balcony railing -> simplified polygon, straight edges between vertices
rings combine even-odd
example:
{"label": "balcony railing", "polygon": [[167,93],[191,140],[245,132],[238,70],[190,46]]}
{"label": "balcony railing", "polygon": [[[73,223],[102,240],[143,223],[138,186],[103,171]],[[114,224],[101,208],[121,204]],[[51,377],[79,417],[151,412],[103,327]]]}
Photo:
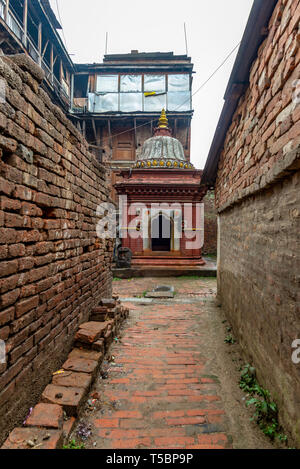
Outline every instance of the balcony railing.
{"label": "balcony railing", "polygon": [[39,51],[37,46],[31,37],[27,34],[27,38],[24,38],[24,31],[23,27],[17,18],[10,6],[7,15],[7,19],[5,19],[5,10],[6,4],[5,0],[0,0],[0,17],[5,21],[7,25],[14,34],[23,44],[26,49],[33,60],[41,66],[45,73],[45,78],[50,85],[55,91],[61,97],[70,104],[70,86],[64,79],[61,83],[54,74],[49,65],[41,55]]}
{"label": "balcony railing", "polygon": [[5,6],[5,2],[2,0],[0,0],[0,17],[4,19]]}
{"label": "balcony railing", "polygon": [[38,50],[35,46],[33,41],[28,35],[27,38],[27,49],[29,53],[33,60],[37,63],[39,62],[39,54]]}
{"label": "balcony railing", "polygon": [[9,11],[8,14],[7,20],[7,24],[9,27],[18,38],[18,39],[22,41],[23,35],[23,29],[19,22],[18,21],[13,15],[11,11]]}

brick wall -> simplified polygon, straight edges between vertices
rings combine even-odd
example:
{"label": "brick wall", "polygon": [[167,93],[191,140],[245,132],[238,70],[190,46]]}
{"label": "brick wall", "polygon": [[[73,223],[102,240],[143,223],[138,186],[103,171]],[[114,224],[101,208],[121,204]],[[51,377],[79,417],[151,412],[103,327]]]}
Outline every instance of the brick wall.
{"label": "brick wall", "polygon": [[59,108],[52,104],[48,95],[40,86],[43,76],[41,69],[25,56],[0,56],[0,87],[5,90],[5,96],[0,105],[0,268],[0,338],[6,342],[7,363],[0,365],[0,441],[5,437],[14,424],[20,423],[50,378],[52,372],[59,367],[67,355],[75,332],[79,324],[87,319],[90,311],[100,298],[111,294],[111,276],[110,267],[113,242],[100,240],[96,237],[96,206],[108,198],[105,169],[88,150],[88,144]]}
{"label": "brick wall", "polygon": [[268,36],[259,49],[258,58],[254,61],[250,74],[250,85],[240,101],[227,134],[219,165],[218,180],[215,193],[217,206],[222,207],[254,191],[264,187],[269,171],[273,169],[276,163],[283,163],[287,154],[297,147],[300,142],[300,107],[295,98],[296,90],[295,81],[300,79],[299,21],[300,17],[300,0],[279,0],[270,21]]}
{"label": "brick wall", "polygon": [[243,348],[247,359],[255,365],[259,379],[272,393],[279,405],[280,420],[300,445],[300,368],[291,361],[292,341],[300,336],[299,295],[300,167],[300,103],[296,98],[295,87],[300,76],[299,26],[300,12],[300,0],[279,0],[270,21],[268,35],[259,50],[258,55],[251,68],[249,87],[241,98],[227,134],[219,166],[216,188],[216,204],[219,214],[219,236],[220,244],[218,264],[218,294]]}
{"label": "brick wall", "polygon": [[204,206],[204,245],[202,250],[202,254],[205,255],[210,254],[215,255],[217,252],[217,214],[215,206],[215,200],[214,191],[209,191],[206,195],[203,200]]}

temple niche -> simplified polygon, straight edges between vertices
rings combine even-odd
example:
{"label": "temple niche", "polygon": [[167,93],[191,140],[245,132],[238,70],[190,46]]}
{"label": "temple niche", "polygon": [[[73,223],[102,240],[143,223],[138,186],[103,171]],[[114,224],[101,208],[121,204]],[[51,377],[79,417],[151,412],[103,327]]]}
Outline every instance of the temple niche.
{"label": "temple niche", "polygon": [[121,214],[119,229],[123,248],[129,248],[132,252],[132,265],[141,267],[158,266],[201,266],[205,264],[201,251],[204,235],[204,210],[202,202],[206,189],[201,184],[202,171],[197,169],[186,159],[182,145],[178,139],[173,138],[166,114],[163,110],[153,136],[145,141],[141,151],[138,155],[134,168],[122,170],[118,181],[115,185],[116,191],[120,198],[119,205]]}

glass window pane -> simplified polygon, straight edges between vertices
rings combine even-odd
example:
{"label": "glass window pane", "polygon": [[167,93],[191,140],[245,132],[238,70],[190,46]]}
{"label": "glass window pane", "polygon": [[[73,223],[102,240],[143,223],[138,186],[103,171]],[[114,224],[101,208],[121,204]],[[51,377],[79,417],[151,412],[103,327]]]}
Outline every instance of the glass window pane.
{"label": "glass window pane", "polygon": [[144,78],[144,91],[149,92],[153,91],[162,92],[166,90],[166,79],[165,75],[145,75]]}
{"label": "glass window pane", "polygon": [[121,75],[120,82],[120,91],[123,92],[141,92],[142,90],[142,77],[138,75]]}
{"label": "glass window pane", "polygon": [[120,111],[123,112],[129,112],[142,111],[143,95],[142,93],[120,93]]}
{"label": "glass window pane", "polygon": [[89,112],[93,112],[94,106],[94,95],[95,97],[94,93],[89,93],[88,96],[88,110]]}
{"label": "glass window pane", "polygon": [[98,92],[118,92],[118,75],[98,75],[97,77],[96,90]]}
{"label": "glass window pane", "polygon": [[190,91],[185,91],[183,92],[168,92],[168,105],[167,107],[168,111],[187,111],[191,110],[191,95]]}
{"label": "glass window pane", "polygon": [[188,74],[172,74],[168,75],[168,90],[171,91],[189,91],[190,89],[190,75]]}
{"label": "glass window pane", "polygon": [[89,112],[105,112],[114,111],[114,112],[118,111],[118,93],[109,93],[101,95],[98,95],[93,93],[89,93]]}
{"label": "glass window pane", "polygon": [[166,109],[166,94],[162,95],[160,95],[144,97],[144,111],[147,112],[160,112],[163,108]]}

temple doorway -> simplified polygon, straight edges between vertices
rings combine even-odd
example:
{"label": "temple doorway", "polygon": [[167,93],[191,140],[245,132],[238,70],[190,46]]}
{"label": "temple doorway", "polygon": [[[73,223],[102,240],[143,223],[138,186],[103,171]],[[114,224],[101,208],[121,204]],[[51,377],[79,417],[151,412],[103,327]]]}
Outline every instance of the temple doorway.
{"label": "temple doorway", "polygon": [[152,251],[169,252],[171,251],[172,222],[169,216],[160,212],[152,219],[151,226],[151,239]]}

